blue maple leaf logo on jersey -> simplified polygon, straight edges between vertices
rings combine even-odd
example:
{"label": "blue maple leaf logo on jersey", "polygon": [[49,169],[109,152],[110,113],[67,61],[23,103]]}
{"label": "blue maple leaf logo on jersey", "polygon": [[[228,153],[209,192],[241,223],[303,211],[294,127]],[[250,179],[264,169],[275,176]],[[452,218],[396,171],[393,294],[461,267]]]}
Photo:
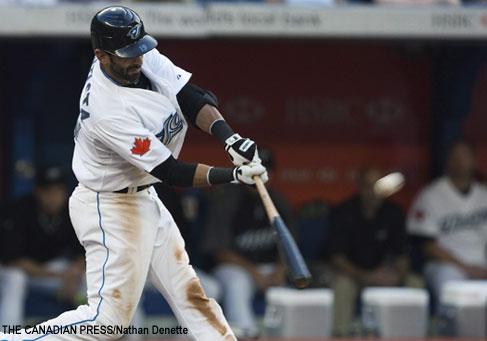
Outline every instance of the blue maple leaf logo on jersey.
{"label": "blue maple leaf logo on jersey", "polygon": [[177,134],[182,130],[184,126],[184,122],[176,112],[171,115],[164,121],[163,128],[156,136],[164,145],[168,145]]}

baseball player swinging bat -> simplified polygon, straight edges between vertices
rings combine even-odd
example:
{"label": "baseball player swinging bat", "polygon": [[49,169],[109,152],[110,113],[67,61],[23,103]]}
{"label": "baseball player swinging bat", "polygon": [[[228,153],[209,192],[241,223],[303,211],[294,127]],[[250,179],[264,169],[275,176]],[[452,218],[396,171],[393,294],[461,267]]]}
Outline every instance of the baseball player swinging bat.
{"label": "baseball player swinging bat", "polygon": [[305,288],[310,284],[312,277],[304,260],[294,240],[287,227],[276,208],[263,182],[259,176],[254,177],[254,178],[258,192],[260,196],[272,227],[275,229],[277,240],[282,257],[290,275],[291,280],[294,286],[298,288]]}

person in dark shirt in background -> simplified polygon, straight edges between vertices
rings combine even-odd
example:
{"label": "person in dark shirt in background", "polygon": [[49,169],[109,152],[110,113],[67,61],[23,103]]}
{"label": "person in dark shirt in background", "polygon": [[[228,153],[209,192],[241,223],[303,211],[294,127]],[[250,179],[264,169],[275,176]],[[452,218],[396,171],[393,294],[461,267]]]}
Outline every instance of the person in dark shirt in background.
{"label": "person in dark shirt in background", "polygon": [[[213,273],[222,285],[224,310],[229,322],[238,337],[256,336],[258,331],[252,306],[254,294],[259,291],[263,291],[272,286],[279,286],[285,284],[285,270],[279,259],[277,246],[274,237],[274,232],[268,221],[261,201],[255,189],[251,187],[227,185],[214,191],[209,198],[208,216],[205,233],[204,247],[212,256],[216,265]],[[291,229],[291,211],[287,200],[277,192],[270,189],[270,194],[278,210]],[[259,149],[259,155],[268,171],[273,169],[273,157],[270,151],[265,149]]]}
{"label": "person in dark shirt in background", "polygon": [[[67,205],[67,192],[64,174],[60,168],[52,167],[41,170],[36,180],[36,184],[33,193],[22,198],[14,205],[10,213],[9,226],[4,232],[4,263],[11,269],[15,269],[15,280],[5,281],[6,285],[2,285],[2,297],[15,297],[17,302],[11,300],[1,300],[0,305],[0,311],[9,311],[10,315],[16,316],[15,324],[22,324],[24,319],[23,312],[27,289],[31,287],[52,292],[64,303],[73,303],[80,291],[84,277],[84,252],[76,237],[75,233],[70,222]],[[11,319],[1,323],[12,323]]]}
{"label": "person in dark shirt in background", "polygon": [[330,247],[330,259],[334,271],[333,288],[335,297],[334,306],[334,332],[336,336],[349,336],[357,298],[362,287],[370,286],[400,286],[404,284],[408,271],[409,263],[407,255],[407,239],[405,229],[405,216],[401,208],[396,204],[388,200],[382,200],[374,194],[373,185],[383,175],[376,167],[367,167],[360,172],[358,178],[359,192],[336,207],[332,214],[332,233]]}

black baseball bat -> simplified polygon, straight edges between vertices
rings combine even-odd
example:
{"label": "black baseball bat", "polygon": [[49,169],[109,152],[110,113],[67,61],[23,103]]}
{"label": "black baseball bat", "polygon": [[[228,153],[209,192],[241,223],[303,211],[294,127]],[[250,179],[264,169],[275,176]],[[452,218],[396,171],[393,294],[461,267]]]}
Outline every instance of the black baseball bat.
{"label": "black baseball bat", "polygon": [[285,223],[276,208],[266,188],[260,177],[256,176],[254,178],[258,192],[261,198],[271,225],[275,230],[280,251],[283,260],[288,270],[290,278],[294,286],[298,288],[302,288],[306,287],[310,284],[312,277],[299,249],[297,246],[295,241]]}

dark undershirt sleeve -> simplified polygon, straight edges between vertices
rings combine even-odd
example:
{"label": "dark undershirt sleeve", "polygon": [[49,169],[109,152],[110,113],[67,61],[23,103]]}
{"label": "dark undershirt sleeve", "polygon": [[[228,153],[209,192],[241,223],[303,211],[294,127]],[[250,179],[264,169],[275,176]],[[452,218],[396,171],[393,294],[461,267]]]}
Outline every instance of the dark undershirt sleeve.
{"label": "dark undershirt sleeve", "polygon": [[405,217],[402,211],[399,207],[391,206],[390,211],[390,216],[389,218],[391,225],[393,228],[391,232],[390,239],[388,243],[390,248],[389,252],[394,256],[399,256],[403,255],[407,253],[407,237],[405,223]]}
{"label": "dark undershirt sleeve", "polygon": [[178,161],[171,156],[153,169],[150,174],[167,184],[172,186],[185,187],[189,187],[193,186],[193,181],[196,170],[197,165],[193,164],[185,163]]}

